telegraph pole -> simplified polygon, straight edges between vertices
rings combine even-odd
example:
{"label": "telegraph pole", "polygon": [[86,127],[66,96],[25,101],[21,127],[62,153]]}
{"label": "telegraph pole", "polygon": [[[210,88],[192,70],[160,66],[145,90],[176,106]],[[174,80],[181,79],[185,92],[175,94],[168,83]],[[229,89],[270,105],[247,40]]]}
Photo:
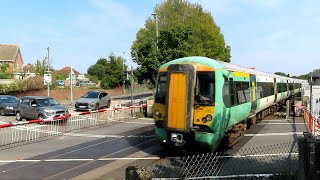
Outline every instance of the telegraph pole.
{"label": "telegraph pole", "polygon": [[70,94],[71,92],[70,97],[70,102],[71,100],[70,104],[73,105],[73,74],[72,65],[70,65],[70,90],[71,90]]}
{"label": "telegraph pole", "polygon": [[133,102],[133,66],[131,66],[131,77],[130,75],[131,79],[131,105],[133,106],[134,105]]}
{"label": "telegraph pole", "polygon": [[310,74],[310,112],[312,112],[313,108],[312,110],[313,106],[312,108],[313,101],[312,88],[312,71]]}
{"label": "telegraph pole", "polygon": [[[126,71],[124,69],[125,69],[124,66],[124,53],[126,52],[123,52],[122,59],[123,67],[123,73]],[[126,78],[124,78],[123,85],[123,94],[125,94],[125,84]],[[126,73],[127,73],[128,72],[126,72]],[[124,76],[125,75],[123,75],[123,76]]]}
{"label": "telegraph pole", "polygon": [[156,38],[156,45],[158,51],[158,38],[159,34],[158,29],[158,22],[157,13],[152,13],[153,17],[154,16],[156,24],[156,36],[157,40]]}
{"label": "telegraph pole", "polygon": [[[47,58],[48,58],[47,67],[48,65],[47,69],[48,68],[47,72],[48,70],[48,76],[50,73],[50,48],[48,47],[47,49],[48,53]],[[47,83],[47,84],[48,98],[50,95],[50,83]]]}

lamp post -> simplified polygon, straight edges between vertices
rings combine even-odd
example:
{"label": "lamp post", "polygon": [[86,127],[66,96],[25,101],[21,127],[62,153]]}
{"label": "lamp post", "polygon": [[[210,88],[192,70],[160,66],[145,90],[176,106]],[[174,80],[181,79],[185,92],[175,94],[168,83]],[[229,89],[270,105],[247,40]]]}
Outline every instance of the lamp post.
{"label": "lamp post", "polygon": [[150,15],[153,15],[156,23],[156,36],[157,40],[156,41],[156,46],[158,50],[158,38],[159,34],[158,29],[158,22],[157,13],[153,13]]}
{"label": "lamp post", "polygon": [[[50,73],[50,49],[48,46],[47,51],[47,72],[49,76]],[[50,83],[47,83],[47,87],[48,93],[47,91],[48,94],[48,98],[50,95]]]}
{"label": "lamp post", "polygon": [[[124,67],[124,56],[125,52],[123,52],[122,58],[123,72],[124,73],[125,72]],[[123,94],[125,94],[125,79],[124,77],[123,86]]]}
{"label": "lamp post", "polygon": [[73,82],[74,84],[73,79],[73,74],[72,65],[70,65],[70,104],[73,105]]}

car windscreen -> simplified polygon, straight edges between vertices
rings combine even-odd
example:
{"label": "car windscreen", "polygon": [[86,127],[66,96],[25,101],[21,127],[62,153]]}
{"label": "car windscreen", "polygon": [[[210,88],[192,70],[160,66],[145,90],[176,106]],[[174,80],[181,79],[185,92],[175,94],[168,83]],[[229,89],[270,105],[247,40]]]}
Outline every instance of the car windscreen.
{"label": "car windscreen", "polygon": [[54,99],[50,98],[46,99],[38,99],[37,101],[39,106],[54,106],[59,105]]}
{"label": "car windscreen", "polygon": [[98,92],[89,92],[82,97],[86,98],[98,98],[100,93]]}
{"label": "car windscreen", "polygon": [[17,103],[18,101],[19,100],[15,97],[11,97],[9,96],[7,97],[1,97],[0,100],[1,98],[1,102],[6,103]]}

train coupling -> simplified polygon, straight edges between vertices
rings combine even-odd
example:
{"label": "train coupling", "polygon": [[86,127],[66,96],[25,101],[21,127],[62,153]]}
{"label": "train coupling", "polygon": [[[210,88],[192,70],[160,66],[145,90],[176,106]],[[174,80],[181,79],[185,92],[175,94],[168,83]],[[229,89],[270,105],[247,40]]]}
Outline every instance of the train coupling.
{"label": "train coupling", "polygon": [[176,146],[181,146],[185,145],[185,142],[183,138],[183,134],[173,133],[171,133],[171,143],[172,141],[175,145]]}

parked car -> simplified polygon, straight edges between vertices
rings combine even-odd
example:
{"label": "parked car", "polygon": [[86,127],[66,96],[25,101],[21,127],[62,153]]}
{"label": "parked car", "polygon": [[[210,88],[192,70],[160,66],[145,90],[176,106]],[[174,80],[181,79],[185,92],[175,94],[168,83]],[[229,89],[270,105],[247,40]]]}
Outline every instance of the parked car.
{"label": "parked car", "polygon": [[17,107],[18,101],[19,99],[14,96],[8,95],[0,95],[0,115],[3,116],[9,114],[15,114],[15,112]]}
{"label": "parked car", "polygon": [[39,119],[39,120],[67,115],[69,113],[67,108],[59,103],[57,101],[50,97],[34,96],[27,96],[20,98],[20,99],[17,106],[16,115],[16,120],[20,121],[24,118],[29,119]]}
{"label": "parked car", "polygon": [[64,85],[64,80],[57,80],[57,85],[60,86],[64,86],[65,84]]}
{"label": "parked car", "polygon": [[111,98],[109,94],[108,96],[108,93],[101,91],[90,91],[86,93],[86,94],[76,101],[75,106],[75,108],[77,111],[82,110],[98,110],[102,107],[106,107],[109,108],[111,103]]}

